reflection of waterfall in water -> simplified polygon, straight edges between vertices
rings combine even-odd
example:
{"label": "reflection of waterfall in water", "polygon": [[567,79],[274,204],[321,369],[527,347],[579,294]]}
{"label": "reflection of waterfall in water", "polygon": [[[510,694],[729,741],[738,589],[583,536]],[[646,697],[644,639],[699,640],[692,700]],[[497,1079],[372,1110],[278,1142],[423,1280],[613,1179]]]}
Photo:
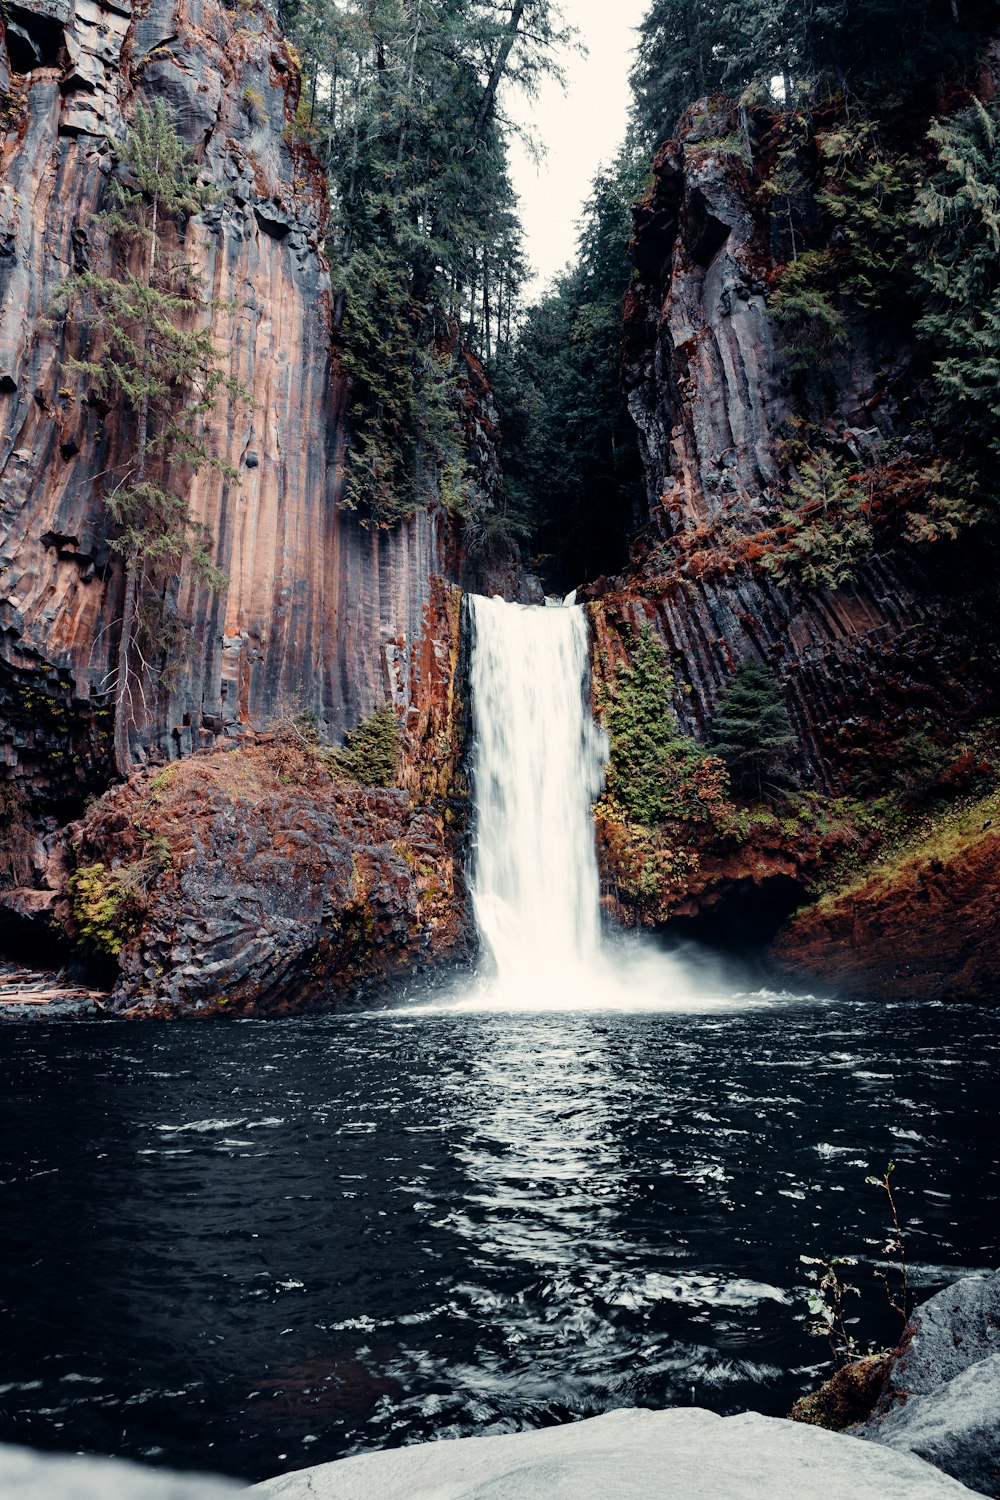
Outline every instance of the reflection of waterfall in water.
{"label": "reflection of waterfall in water", "polygon": [[574,605],[527,607],[473,595],[471,602],[473,631],[470,677],[474,739],[472,764],[475,807],[475,845],[472,886],[476,918],[491,978],[488,997],[506,1004],[690,1004],[693,997],[721,998],[709,974],[663,955],[637,937],[610,947],[601,941],[599,884],[591,803],[602,787],[607,745],[590,712],[588,632],[584,610]]}

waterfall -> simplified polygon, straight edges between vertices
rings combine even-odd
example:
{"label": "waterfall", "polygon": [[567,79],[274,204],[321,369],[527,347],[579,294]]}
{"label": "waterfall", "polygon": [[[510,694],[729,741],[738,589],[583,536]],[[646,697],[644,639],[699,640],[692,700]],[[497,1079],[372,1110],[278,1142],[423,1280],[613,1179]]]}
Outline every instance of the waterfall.
{"label": "waterfall", "polygon": [[495,965],[497,985],[511,993],[564,991],[600,957],[599,882],[591,806],[602,785],[607,746],[590,713],[588,636],[584,610],[572,604],[528,607],[472,595],[473,642],[470,675],[473,721],[473,781],[475,804],[475,843],[472,876],[473,905],[485,952]]}

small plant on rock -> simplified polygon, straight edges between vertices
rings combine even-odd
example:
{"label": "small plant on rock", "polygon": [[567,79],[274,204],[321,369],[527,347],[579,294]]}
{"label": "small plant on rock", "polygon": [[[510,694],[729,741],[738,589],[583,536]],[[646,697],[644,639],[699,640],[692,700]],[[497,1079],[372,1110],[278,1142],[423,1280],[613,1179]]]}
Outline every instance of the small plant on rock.
{"label": "small plant on rock", "polygon": [[890,1307],[898,1313],[905,1325],[910,1315],[911,1301],[902,1227],[890,1178],[895,1170],[895,1163],[890,1161],[881,1176],[870,1175],[865,1178],[867,1184],[881,1188],[887,1196],[891,1222],[882,1251],[889,1261],[887,1269],[876,1269],[875,1274],[883,1283]]}
{"label": "small plant on rock", "polygon": [[842,1268],[857,1266],[857,1258],[848,1256],[824,1258],[800,1255],[799,1260],[811,1269],[806,1272],[807,1279],[813,1284],[806,1295],[810,1317],[805,1326],[810,1336],[827,1338],[835,1365],[840,1366],[854,1359],[857,1352],[857,1342],[848,1325],[856,1321],[847,1318],[846,1303],[849,1296],[860,1296],[860,1288],[840,1279]]}
{"label": "small plant on rock", "polygon": [[775,771],[785,753],[795,743],[795,736],[780,685],[764,665],[753,659],[747,659],[739,665],[717,700],[713,722],[714,751],[727,765],[737,783],[763,796],[766,777]]}
{"label": "small plant on rock", "polygon": [[395,784],[398,771],[401,750],[399,724],[390,705],[384,704],[346,736],[344,745],[331,753],[331,761],[336,773],[363,786],[387,787]]}

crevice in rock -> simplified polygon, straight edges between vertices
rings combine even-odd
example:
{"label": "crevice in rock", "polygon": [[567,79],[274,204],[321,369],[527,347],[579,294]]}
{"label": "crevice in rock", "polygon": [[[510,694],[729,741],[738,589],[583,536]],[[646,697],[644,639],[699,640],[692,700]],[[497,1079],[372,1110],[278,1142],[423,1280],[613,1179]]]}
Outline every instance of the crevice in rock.
{"label": "crevice in rock", "polygon": [[43,15],[15,4],[6,6],[6,40],[12,73],[24,74],[40,67],[56,66],[64,44],[64,30],[62,22],[54,16]]}

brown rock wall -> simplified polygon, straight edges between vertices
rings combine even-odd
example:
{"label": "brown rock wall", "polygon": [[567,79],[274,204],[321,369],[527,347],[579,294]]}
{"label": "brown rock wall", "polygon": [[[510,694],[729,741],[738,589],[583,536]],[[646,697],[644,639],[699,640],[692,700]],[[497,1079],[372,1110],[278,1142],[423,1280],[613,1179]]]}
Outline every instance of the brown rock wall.
{"label": "brown rock wall", "polygon": [[1000,835],[987,829],[945,860],[932,854],[914,860],[888,878],[877,875],[841,895],[802,911],[777,938],[770,955],[778,970],[801,981],[820,983],[839,992],[887,1000],[980,1001],[998,1003],[997,955],[1000,950]]}
{"label": "brown rock wall", "polygon": [[215,449],[240,471],[239,485],[205,469],[189,487],[193,515],[210,526],[229,587],[217,596],[183,581],[178,604],[193,626],[191,650],[172,682],[149,703],[137,737],[139,751],[172,758],[220,743],[234,743],[286,716],[310,711],[325,735],[335,739],[389,695],[405,714],[420,696],[426,620],[437,576],[457,570],[459,558],[449,519],[440,511],[421,512],[391,532],[369,530],[339,504],[349,390],[337,362],[328,276],[321,252],[326,213],[324,177],[311,153],[294,142],[299,82],[294,62],[270,19],[259,8],[226,9],[215,0],[154,0],[143,10],[124,0],[38,0],[47,64],[18,73],[26,58],[0,46],[0,76],[10,60],[14,70],[0,150],[0,761],[57,807],[107,775],[105,689],[115,658],[121,582],[100,487],[115,435],[114,423],[86,403],[78,380],[62,368],[68,349],[64,323],[47,320],[56,290],[71,269],[95,253],[89,224],[113,165],[106,134],[120,135],[135,98],[164,98],[221,198],[186,230],[186,249],[217,302],[213,331],[231,372],[252,392],[251,406],[218,407],[210,419]]}
{"label": "brown rock wall", "polygon": [[[112,1008],[138,1016],[282,1014],[317,1006],[328,1008],[430,964],[467,961],[473,949],[472,929],[455,836],[434,807],[415,808],[406,790],[360,788],[338,780],[319,753],[281,737],[235,753],[218,752],[138,775],[108,793],[68,835],[75,874],[65,873],[53,911],[83,952],[106,957],[108,937],[119,943]],[[111,915],[99,902],[111,897]]]}
{"label": "brown rock wall", "polygon": [[[777,584],[728,539],[763,529],[780,495],[779,455],[796,409],[781,329],[766,309],[770,254],[767,215],[743,157],[733,149],[743,127],[737,110],[702,100],[687,114],[678,139],[662,147],[654,165],[654,190],[637,212],[632,254],[639,276],[626,301],[625,378],[647,475],[649,521],[634,543],[629,573],[588,591],[606,605],[606,633],[648,622],[678,662],[676,708],[683,728],[700,739],[708,735],[716,695],[739,659],[757,655],[782,679],[798,739],[797,766],[806,782],[829,790],[839,785],[852,753],[915,726],[949,725],[980,712],[987,682],[994,692],[997,677],[980,649],[981,677],[966,669],[977,643],[990,638],[991,566],[975,556],[920,555],[898,546],[878,551],[849,588],[817,589]],[[835,446],[875,421],[871,406],[876,368],[893,371],[906,364],[906,351],[880,347],[860,328],[831,385],[810,387],[815,423]],[[876,413],[884,437],[898,433],[902,417],[895,399],[882,393]]]}

